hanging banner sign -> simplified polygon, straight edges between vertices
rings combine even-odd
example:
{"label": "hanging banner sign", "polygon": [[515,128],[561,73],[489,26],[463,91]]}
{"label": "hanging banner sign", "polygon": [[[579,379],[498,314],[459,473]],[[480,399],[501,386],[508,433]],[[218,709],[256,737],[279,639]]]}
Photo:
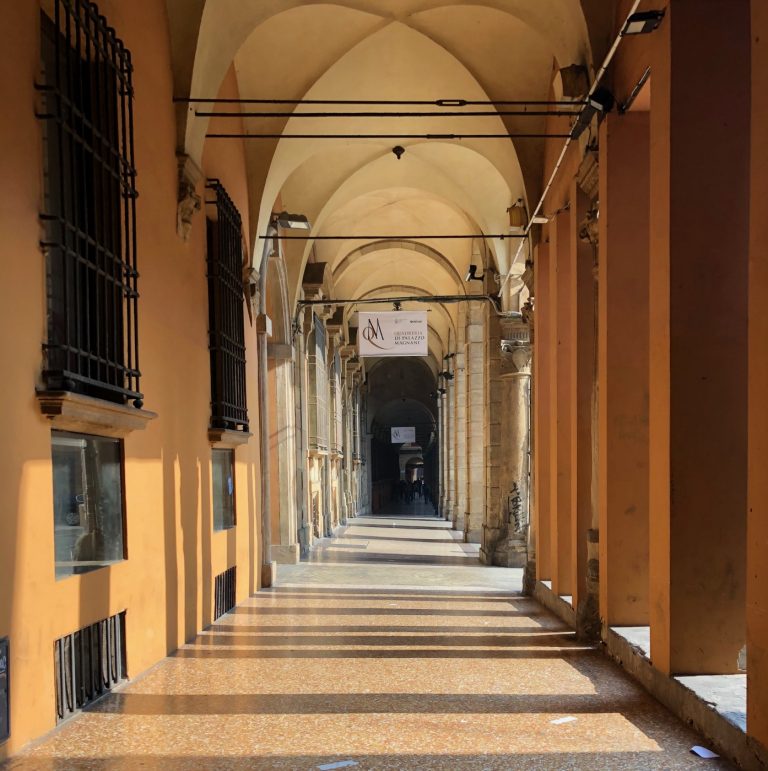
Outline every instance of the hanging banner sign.
{"label": "hanging banner sign", "polygon": [[391,427],[391,443],[415,443],[416,439],[416,434],[415,427]]}
{"label": "hanging banner sign", "polygon": [[374,356],[378,357],[391,356],[428,356],[428,332],[426,311],[389,311],[387,312],[359,312],[358,338],[359,356]]}

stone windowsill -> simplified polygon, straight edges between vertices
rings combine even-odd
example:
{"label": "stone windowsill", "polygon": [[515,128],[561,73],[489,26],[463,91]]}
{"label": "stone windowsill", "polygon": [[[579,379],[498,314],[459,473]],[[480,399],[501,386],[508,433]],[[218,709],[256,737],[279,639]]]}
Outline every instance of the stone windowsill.
{"label": "stone windowsill", "polygon": [[249,432],[232,430],[233,429],[209,428],[208,433],[208,439],[212,446],[217,449],[233,449],[237,447],[248,443],[253,434]]}
{"label": "stone windowsill", "polygon": [[157,417],[157,413],[80,394],[64,391],[38,391],[36,395],[42,415],[48,419],[53,429],[81,433],[87,433],[122,438],[134,431],[144,429],[150,421]]}

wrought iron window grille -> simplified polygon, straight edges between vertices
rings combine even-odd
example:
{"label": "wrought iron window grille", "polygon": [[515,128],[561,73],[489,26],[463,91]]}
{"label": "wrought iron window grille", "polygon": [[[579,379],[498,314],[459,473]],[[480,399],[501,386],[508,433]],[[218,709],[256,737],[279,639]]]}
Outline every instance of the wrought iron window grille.
{"label": "wrought iron window grille", "polygon": [[209,341],[211,372],[211,428],[226,429],[248,432],[244,319],[244,300],[242,279],[243,261],[242,226],[240,213],[219,180],[211,179],[205,186],[215,194],[215,200],[207,200],[206,204],[215,208],[215,217],[207,220],[208,245],[207,256],[209,312]]}
{"label": "wrought iron window grille", "polygon": [[53,18],[41,12],[41,52],[42,78],[35,86],[41,97],[37,116],[44,124],[45,195],[41,219],[45,233],[41,245],[46,256],[48,325],[44,354],[43,379],[48,390],[74,391],[116,402],[132,401],[138,409],[144,404],[139,382],[136,228],[136,171],[134,161],[132,64],[130,54],[93,2],[86,0],[53,0]]}

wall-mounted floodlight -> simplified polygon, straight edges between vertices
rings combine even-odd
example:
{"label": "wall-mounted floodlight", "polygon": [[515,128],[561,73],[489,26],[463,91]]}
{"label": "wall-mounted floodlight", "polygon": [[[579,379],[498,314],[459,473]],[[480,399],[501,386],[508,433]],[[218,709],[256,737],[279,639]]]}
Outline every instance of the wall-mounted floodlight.
{"label": "wall-mounted floodlight", "polygon": [[543,225],[547,224],[551,219],[547,216],[542,214],[538,214],[532,218],[531,223],[535,225]]}
{"label": "wall-mounted floodlight", "polygon": [[614,98],[612,93],[606,89],[602,88],[597,88],[585,104],[571,130],[571,138],[575,140],[582,134],[591,123],[596,114],[610,112],[614,104]]}
{"label": "wall-mounted floodlight", "polygon": [[484,277],[484,273],[480,275],[477,275],[477,264],[470,264],[465,279],[466,282],[475,281],[482,281]]}
{"label": "wall-mounted floodlight", "polygon": [[438,373],[438,377],[441,377],[447,380],[453,380],[454,378],[454,374],[446,370]]}
{"label": "wall-mounted floodlight", "polygon": [[281,212],[273,215],[274,221],[280,227],[286,229],[310,230],[311,226],[306,215],[292,214],[285,212]]}
{"label": "wall-mounted floodlight", "polygon": [[621,32],[621,36],[630,35],[645,34],[654,31],[660,24],[665,14],[665,10],[649,10],[651,11],[638,12],[629,16]]}

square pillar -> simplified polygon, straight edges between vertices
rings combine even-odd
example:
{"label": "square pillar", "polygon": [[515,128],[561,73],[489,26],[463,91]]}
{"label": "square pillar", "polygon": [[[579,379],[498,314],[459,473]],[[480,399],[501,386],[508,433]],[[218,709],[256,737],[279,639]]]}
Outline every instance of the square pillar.
{"label": "square pillar", "polygon": [[570,282],[573,268],[569,237],[570,213],[566,211],[558,214],[549,226],[551,267],[550,280],[553,323],[550,353],[552,381],[549,406],[552,423],[550,454],[550,480],[551,576],[553,593],[560,595],[570,595],[572,591],[571,550],[571,521],[573,510],[571,475],[571,392],[572,386],[571,359],[572,343]]}
{"label": "square pillar", "polygon": [[649,163],[650,116],[647,111],[608,115],[600,126],[599,315],[599,463],[600,615],[605,627],[617,625],[646,626],[649,622],[648,416],[649,382],[648,362],[649,350],[649,212],[650,208]]}
{"label": "square pillar", "polygon": [[533,451],[534,495],[533,526],[536,536],[536,579],[548,581],[551,577],[551,522],[550,515],[551,503],[551,436],[552,424],[550,406],[550,396],[552,377],[552,362],[551,358],[553,319],[551,296],[550,244],[541,242],[537,248],[534,273],[536,307],[535,312],[533,347],[533,386],[534,432]]}
{"label": "square pillar", "polygon": [[594,258],[594,246],[580,237],[580,230],[589,210],[589,200],[574,179],[570,191],[569,249],[574,258],[570,278],[570,327],[572,338],[570,368],[571,387],[570,398],[571,443],[570,448],[572,516],[571,521],[571,582],[573,607],[577,608],[587,600],[588,544],[589,532],[592,527],[593,420],[592,413],[593,383],[595,377],[596,333]]}
{"label": "square pillar", "polygon": [[749,283],[749,428],[747,554],[747,729],[750,739],[760,742],[765,752],[768,747],[768,607],[768,475],[765,470],[768,453],[768,316],[765,311],[768,306],[768,144],[764,141],[768,131],[768,5],[762,0],[752,0],[752,100],[751,129],[752,133]]}
{"label": "square pillar", "polygon": [[[651,654],[654,665],[665,674],[736,673],[738,654],[745,641],[747,404],[747,260],[749,221],[749,187],[750,51],[749,3],[744,0],[674,0],[655,36],[651,100],[650,245],[650,588]],[[701,111],[704,104],[717,106],[707,120]]]}

